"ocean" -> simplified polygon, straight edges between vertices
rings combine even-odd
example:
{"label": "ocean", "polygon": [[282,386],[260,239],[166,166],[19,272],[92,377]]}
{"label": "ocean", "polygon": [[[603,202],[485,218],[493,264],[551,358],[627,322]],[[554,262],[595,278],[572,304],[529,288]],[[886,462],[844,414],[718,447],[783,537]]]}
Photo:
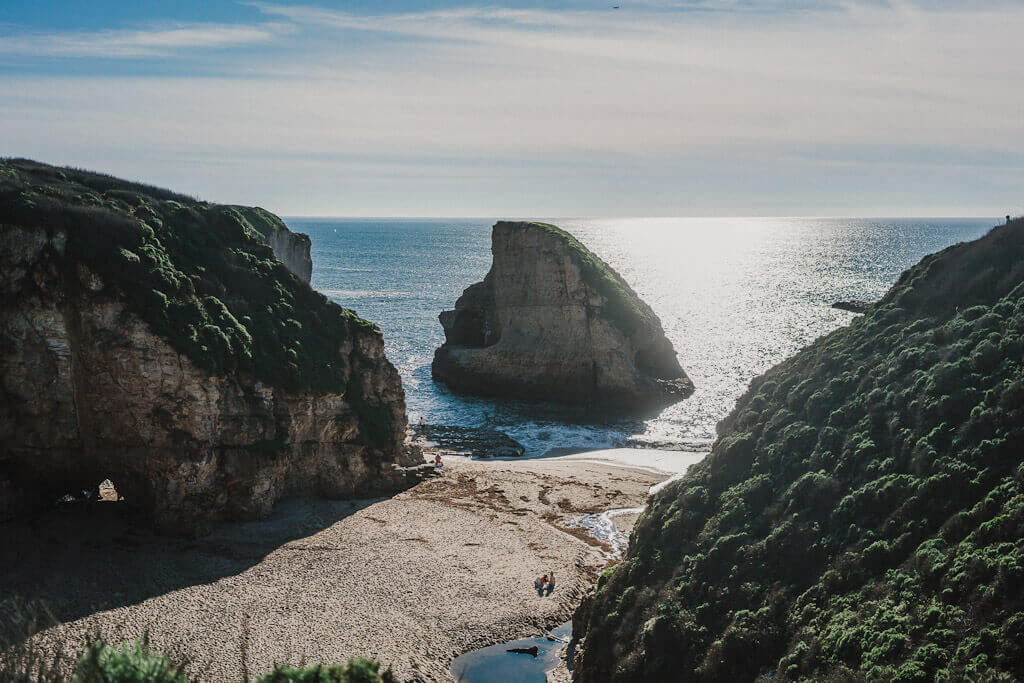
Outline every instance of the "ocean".
{"label": "ocean", "polygon": [[616,270],[656,312],[697,390],[691,397],[648,419],[624,419],[609,423],[593,423],[565,408],[462,396],[431,380],[432,353],[445,340],[437,313],[451,308],[465,287],[482,279],[490,265],[490,228],[495,219],[362,219],[286,218],[289,228],[312,237],[313,286],[336,302],[377,323],[384,334],[387,354],[402,375],[411,424],[422,418],[429,424],[491,427],[508,433],[535,456],[553,448],[604,448],[622,446],[654,446],[679,450],[706,450],[714,439],[716,423],[725,416],[750,380],[821,335],[848,323],[855,314],[831,308],[833,301],[880,298],[904,270],[926,255],[958,242],[975,239],[1000,222],[995,219],[689,218],[546,219],[569,231]]}

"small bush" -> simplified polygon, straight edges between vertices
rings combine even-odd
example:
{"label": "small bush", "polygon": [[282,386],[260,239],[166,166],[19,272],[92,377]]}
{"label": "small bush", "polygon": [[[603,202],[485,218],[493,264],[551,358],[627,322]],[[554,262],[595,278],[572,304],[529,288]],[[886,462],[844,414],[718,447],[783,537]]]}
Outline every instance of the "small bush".
{"label": "small bush", "polygon": [[381,672],[379,663],[369,658],[352,658],[344,665],[325,666],[319,665],[302,668],[294,668],[286,666],[277,666],[270,672],[260,677],[257,683],[393,683],[395,679],[389,669]]}
{"label": "small bush", "polygon": [[89,646],[78,662],[72,682],[77,683],[187,683],[187,678],[183,672],[183,665],[174,663],[165,655],[151,650],[146,640],[133,640],[121,643],[117,648],[98,641]]}

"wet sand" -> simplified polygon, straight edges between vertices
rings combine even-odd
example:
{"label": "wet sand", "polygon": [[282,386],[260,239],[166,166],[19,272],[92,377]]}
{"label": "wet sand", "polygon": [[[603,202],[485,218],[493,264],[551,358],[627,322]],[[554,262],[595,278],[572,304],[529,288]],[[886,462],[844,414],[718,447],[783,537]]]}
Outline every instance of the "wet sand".
{"label": "wet sand", "polygon": [[[274,662],[337,662],[352,656],[373,656],[391,667],[400,680],[449,680],[448,667],[453,657],[474,648],[542,632],[566,620],[608,561],[601,545],[578,530],[566,530],[559,523],[575,515],[642,505],[649,487],[666,475],[597,462],[553,458],[512,461],[475,461],[449,458],[441,476],[392,498],[369,501],[298,500],[281,503],[266,520],[221,525],[199,541],[157,537],[134,525],[123,504],[103,502],[82,511],[57,511],[35,521],[0,525],[5,557],[0,560],[0,594],[45,601],[64,623],[40,633],[37,640],[74,647],[96,633],[112,641],[149,634],[155,647],[185,654],[202,680],[239,681],[268,670]],[[534,577],[553,570],[558,588],[551,597],[538,597],[532,586]]]}

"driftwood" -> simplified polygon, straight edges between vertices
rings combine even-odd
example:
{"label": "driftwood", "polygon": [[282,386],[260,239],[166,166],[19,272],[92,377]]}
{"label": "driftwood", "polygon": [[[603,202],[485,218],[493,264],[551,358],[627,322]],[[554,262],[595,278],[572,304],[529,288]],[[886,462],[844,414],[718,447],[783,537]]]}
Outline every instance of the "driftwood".
{"label": "driftwood", "polygon": [[506,650],[510,653],[524,654],[528,654],[534,657],[538,657],[538,647],[537,645],[527,648],[512,648]]}

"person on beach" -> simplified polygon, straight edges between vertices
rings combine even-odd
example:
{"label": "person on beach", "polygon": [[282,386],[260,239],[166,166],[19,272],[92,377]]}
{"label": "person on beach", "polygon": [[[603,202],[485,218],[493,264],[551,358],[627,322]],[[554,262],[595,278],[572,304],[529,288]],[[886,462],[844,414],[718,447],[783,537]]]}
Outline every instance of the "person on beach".
{"label": "person on beach", "polygon": [[555,576],[553,572],[551,572],[547,582],[546,590],[546,594],[549,595],[555,590]]}
{"label": "person on beach", "polygon": [[545,575],[536,579],[534,584],[536,589],[539,596],[543,597],[548,578],[547,575]]}
{"label": "person on beach", "polygon": [[443,466],[441,455],[438,453],[437,455],[436,453],[434,460],[434,464],[436,468],[442,468]]}

